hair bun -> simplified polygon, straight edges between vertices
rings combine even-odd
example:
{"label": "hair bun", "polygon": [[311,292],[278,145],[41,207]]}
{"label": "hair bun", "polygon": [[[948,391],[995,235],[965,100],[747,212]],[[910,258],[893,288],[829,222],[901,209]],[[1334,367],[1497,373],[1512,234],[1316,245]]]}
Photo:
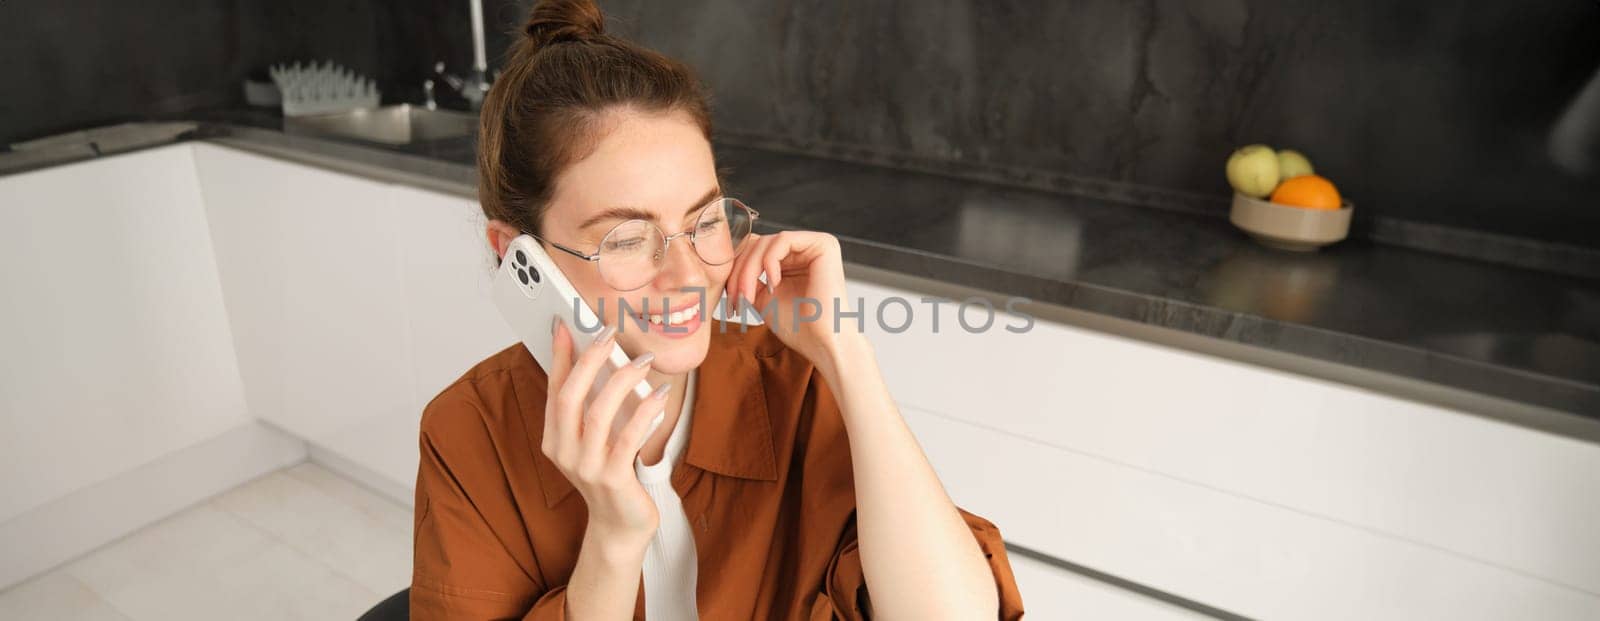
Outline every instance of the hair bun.
{"label": "hair bun", "polygon": [[592,0],[540,0],[532,10],[529,20],[523,29],[523,33],[539,48],[565,42],[590,42],[604,36],[604,21],[602,13]]}

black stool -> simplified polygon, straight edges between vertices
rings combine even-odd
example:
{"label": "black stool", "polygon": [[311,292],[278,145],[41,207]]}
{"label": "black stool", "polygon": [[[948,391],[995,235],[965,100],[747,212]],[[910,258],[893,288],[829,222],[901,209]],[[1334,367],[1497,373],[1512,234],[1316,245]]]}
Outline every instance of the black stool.
{"label": "black stool", "polygon": [[409,621],[409,587],[380,602],[361,616],[357,621]]}

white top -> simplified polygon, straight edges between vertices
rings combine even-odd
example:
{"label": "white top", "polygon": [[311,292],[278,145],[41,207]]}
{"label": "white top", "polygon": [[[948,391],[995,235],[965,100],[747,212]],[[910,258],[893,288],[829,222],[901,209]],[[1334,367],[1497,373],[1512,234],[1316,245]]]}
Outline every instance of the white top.
{"label": "white top", "polygon": [[652,621],[698,620],[696,604],[697,554],[692,531],[680,498],[670,482],[673,467],[679,460],[687,442],[693,403],[695,370],[691,370],[687,377],[687,385],[680,414],[666,443],[661,461],[647,466],[636,456],[635,469],[641,484],[654,501],[659,514],[659,526],[648,547],[643,564],[643,579],[645,591],[645,619]]}

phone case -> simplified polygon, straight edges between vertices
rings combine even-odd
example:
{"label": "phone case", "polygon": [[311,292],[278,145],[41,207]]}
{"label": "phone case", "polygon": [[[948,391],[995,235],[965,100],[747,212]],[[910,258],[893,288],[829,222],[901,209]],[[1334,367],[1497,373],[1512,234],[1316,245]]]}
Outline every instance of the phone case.
{"label": "phone case", "polygon": [[[525,234],[517,237],[509,245],[493,281],[492,296],[504,319],[543,369],[551,368],[553,355],[552,318],[559,317],[567,326],[577,352],[581,352],[600,330],[601,322],[536,240]],[[590,401],[606,383],[613,371],[628,363],[631,358],[614,342],[608,359],[591,383]],[[641,401],[648,397],[652,389],[648,382],[640,381],[631,391],[617,411],[613,431],[621,427]],[[649,429],[652,434],[659,422]]]}

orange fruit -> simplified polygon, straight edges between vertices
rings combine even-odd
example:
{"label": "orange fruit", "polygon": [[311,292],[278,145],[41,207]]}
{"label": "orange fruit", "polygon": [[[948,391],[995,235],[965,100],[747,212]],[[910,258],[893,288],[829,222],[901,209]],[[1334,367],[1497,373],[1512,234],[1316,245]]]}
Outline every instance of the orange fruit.
{"label": "orange fruit", "polygon": [[1305,208],[1336,210],[1340,208],[1342,200],[1335,186],[1327,179],[1315,174],[1307,174],[1290,178],[1281,182],[1271,195],[1270,201],[1274,203]]}

